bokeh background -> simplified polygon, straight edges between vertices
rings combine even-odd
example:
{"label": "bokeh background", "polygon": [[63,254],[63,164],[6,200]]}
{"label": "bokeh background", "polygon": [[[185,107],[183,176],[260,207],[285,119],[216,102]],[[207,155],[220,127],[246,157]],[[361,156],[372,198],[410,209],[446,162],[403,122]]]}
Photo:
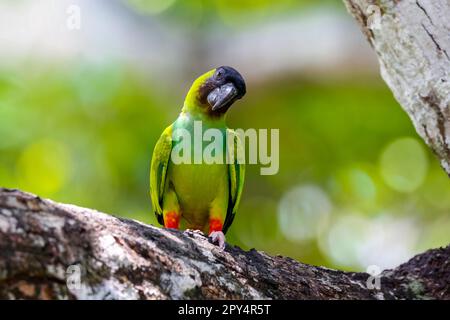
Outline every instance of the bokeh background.
{"label": "bokeh background", "polygon": [[[273,176],[260,176],[258,165],[248,166],[245,189],[240,210],[228,235],[228,241],[245,249],[254,248],[273,254],[287,255],[303,262],[351,270],[365,270],[370,265],[391,268],[426,249],[450,243],[450,182],[435,158],[417,135],[411,123],[379,76],[376,57],[339,0],[283,0],[121,0],[1,0],[0,5],[0,186],[18,188],[60,201],[76,204],[157,225],[151,210],[148,175],[152,150],[162,130],[176,118],[192,79],[217,65],[235,66],[247,79],[248,95],[231,109],[227,122],[231,128],[280,128],[280,172]],[[79,9],[81,28],[70,29],[66,22]]]}

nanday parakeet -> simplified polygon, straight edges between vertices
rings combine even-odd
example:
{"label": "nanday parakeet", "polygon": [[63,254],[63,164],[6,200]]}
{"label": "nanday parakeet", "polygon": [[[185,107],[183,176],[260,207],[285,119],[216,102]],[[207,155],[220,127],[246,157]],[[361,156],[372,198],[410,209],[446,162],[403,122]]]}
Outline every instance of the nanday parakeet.
{"label": "nanday parakeet", "polygon": [[[194,137],[194,122],[201,121],[203,131],[213,128],[219,130],[223,137],[224,147],[221,154],[216,155],[225,159],[227,152],[236,152],[237,149],[232,150],[225,148],[227,135],[233,137],[236,149],[241,147],[236,134],[226,126],[225,119],[226,113],[233,103],[244,96],[246,92],[246,86],[243,78],[234,68],[223,66],[205,73],[194,81],[185,99],[183,108],[175,122],[164,130],[155,147],[152,158],[150,174],[150,192],[153,209],[159,223],[168,228],[185,229],[195,229],[207,233],[223,249],[225,245],[225,234],[233,221],[242,194],[245,172],[244,164],[239,162],[235,153],[231,164],[226,162],[209,164],[202,162],[201,164],[189,163],[176,164],[171,159],[171,151],[179,142],[174,135],[178,129],[186,130]],[[207,144],[201,141],[200,150],[195,150],[193,143],[190,151],[193,159],[196,153],[203,152]]]}

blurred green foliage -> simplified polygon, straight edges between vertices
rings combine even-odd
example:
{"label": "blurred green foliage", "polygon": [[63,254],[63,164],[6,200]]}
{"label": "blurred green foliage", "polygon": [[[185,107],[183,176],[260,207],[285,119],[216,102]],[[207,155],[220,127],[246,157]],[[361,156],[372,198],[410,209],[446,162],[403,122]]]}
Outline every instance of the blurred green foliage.
{"label": "blurred green foliage", "polygon": [[124,0],[131,8],[144,15],[161,16],[165,19],[173,19],[174,22],[181,23],[191,26],[206,24],[217,20],[231,28],[239,28],[242,24],[269,19],[278,13],[285,13],[292,9],[301,10],[305,8],[319,5],[324,6],[331,6],[343,10],[342,4],[335,0],[280,0],[276,1],[266,0],[191,0],[187,1],[175,0]]}

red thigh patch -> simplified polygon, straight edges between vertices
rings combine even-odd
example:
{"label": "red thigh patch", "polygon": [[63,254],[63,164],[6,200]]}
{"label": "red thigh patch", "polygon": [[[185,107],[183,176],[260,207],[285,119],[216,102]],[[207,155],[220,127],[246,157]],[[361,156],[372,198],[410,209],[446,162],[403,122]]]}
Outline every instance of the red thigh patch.
{"label": "red thigh patch", "polygon": [[209,221],[209,233],[216,231],[222,231],[223,225],[222,221],[219,219],[215,218],[211,218]]}
{"label": "red thigh patch", "polygon": [[165,213],[164,218],[164,226],[167,228],[172,228],[177,229],[179,228],[180,216],[177,212],[173,211]]}

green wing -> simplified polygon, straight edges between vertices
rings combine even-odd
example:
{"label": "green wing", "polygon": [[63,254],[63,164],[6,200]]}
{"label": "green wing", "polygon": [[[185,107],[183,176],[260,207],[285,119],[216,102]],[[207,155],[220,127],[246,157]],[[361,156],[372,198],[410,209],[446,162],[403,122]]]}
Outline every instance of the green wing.
{"label": "green wing", "polygon": [[[227,131],[227,139],[233,139],[232,142],[228,141],[228,155],[233,161],[228,164],[229,188],[229,197],[227,213],[223,227],[223,231],[225,234],[233,221],[238,208],[242,193],[244,184],[245,174],[245,166],[243,156],[244,156],[243,147],[241,142],[237,134],[233,130],[229,129]],[[238,156],[243,157],[240,160]]]}
{"label": "green wing", "polygon": [[162,204],[169,161],[172,148],[172,125],[165,129],[158,141],[153,152],[150,173],[150,195],[154,212],[159,223],[163,225],[163,215]]}

